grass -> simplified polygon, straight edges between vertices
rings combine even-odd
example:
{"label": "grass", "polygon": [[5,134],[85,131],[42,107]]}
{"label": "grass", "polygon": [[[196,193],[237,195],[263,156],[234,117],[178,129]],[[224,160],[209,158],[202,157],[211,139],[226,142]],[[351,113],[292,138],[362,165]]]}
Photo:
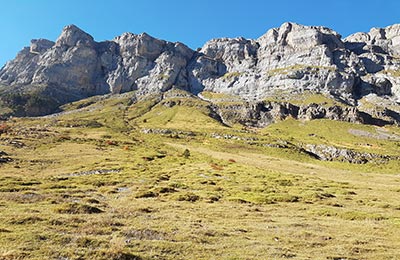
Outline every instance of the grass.
{"label": "grass", "polygon": [[295,105],[300,106],[308,105],[312,103],[315,103],[324,107],[329,107],[338,105],[339,106],[347,106],[341,102],[320,93],[316,93],[308,91],[305,91],[301,93],[294,95],[290,93],[283,91],[275,91],[275,93],[269,97],[266,98],[265,101],[274,102],[287,102]]}
{"label": "grass", "polygon": [[273,76],[278,75],[287,74],[292,71],[297,71],[304,70],[313,73],[315,73],[321,70],[326,70],[324,71],[332,72],[336,71],[336,68],[334,67],[325,66],[321,66],[302,64],[298,64],[290,66],[281,68],[277,68],[269,70],[265,73],[269,76]]}
{"label": "grass", "polygon": [[232,72],[228,72],[223,75],[223,79],[225,79],[230,80],[238,77],[242,75],[243,73],[241,72],[236,71]]}
{"label": "grass", "polygon": [[400,77],[400,70],[385,70],[380,73],[391,75],[390,76],[396,77]]}
{"label": "grass", "polygon": [[[14,161],[0,165],[0,259],[288,259],[399,259],[400,204],[397,199],[400,193],[397,161],[381,164],[354,165],[340,162],[321,162],[293,148],[303,143],[324,144],[365,152],[398,155],[399,141],[375,138],[382,130],[392,134],[400,134],[398,127],[392,126],[384,128],[324,120],[318,120],[305,122],[288,119],[262,129],[229,128],[208,116],[209,111],[205,102],[185,97],[170,97],[158,103],[158,96],[131,105],[129,94],[73,103],[65,107],[66,113],[53,117],[39,118],[15,118],[7,123],[9,130],[1,135],[0,150],[5,151]],[[145,128],[174,130],[177,134],[146,134],[141,131]],[[234,139],[212,138],[214,132],[239,137]],[[351,128],[371,135],[354,135]],[[270,145],[289,144],[286,148]],[[17,145],[10,141],[18,141],[24,145]],[[190,131],[195,135],[184,134]]]}
{"label": "grass", "polygon": [[[151,110],[134,120],[135,124],[143,128],[162,128],[186,130],[193,130],[198,128],[205,129],[221,129],[222,127],[221,123],[216,120],[211,119],[209,115],[213,112],[208,107],[206,102],[191,98],[169,98],[167,103],[164,101],[155,106]],[[179,104],[171,106],[167,104]]]}
{"label": "grass", "polygon": [[201,95],[202,96],[208,100],[209,100],[214,103],[217,102],[217,103],[222,102],[232,101],[243,102],[243,101],[240,97],[233,95],[225,93],[219,93],[207,91],[204,91],[200,93]]}
{"label": "grass", "polygon": [[[355,124],[346,122],[326,120],[299,121],[289,118],[260,131],[265,135],[289,141],[296,141],[300,143],[323,144],[331,145],[344,148],[353,149],[362,152],[373,152],[380,154],[397,154],[398,141],[394,140],[388,140],[380,139],[379,133],[396,134],[391,127],[382,127],[382,128],[369,125]],[[357,135],[357,131],[362,133],[365,135]],[[294,128],[298,131],[293,131]]]}

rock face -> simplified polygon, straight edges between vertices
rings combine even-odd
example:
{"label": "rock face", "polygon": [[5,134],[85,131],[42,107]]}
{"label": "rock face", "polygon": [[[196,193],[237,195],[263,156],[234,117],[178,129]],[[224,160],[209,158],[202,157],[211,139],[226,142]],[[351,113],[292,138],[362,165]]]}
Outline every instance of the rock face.
{"label": "rock face", "polygon": [[313,156],[320,160],[327,161],[336,161],[347,162],[357,164],[364,164],[368,162],[373,161],[377,163],[381,163],[389,161],[391,159],[397,160],[399,158],[391,158],[391,156],[385,155],[381,155],[370,153],[362,153],[347,149],[343,149],[332,146],[321,144],[317,145],[311,144],[307,144],[303,149],[308,153]]}
{"label": "rock face", "polygon": [[366,69],[365,73],[360,74],[361,82],[358,87],[357,91],[361,94],[371,93],[375,93],[378,95],[393,95],[398,102],[400,98],[400,24],[396,24],[385,28],[372,28],[369,33],[357,33],[347,37],[344,41],[347,48],[358,56],[362,65]]}
{"label": "rock face", "polygon": [[[357,33],[342,40],[340,35],[333,30],[323,27],[284,23],[281,27],[272,29],[258,39],[230,38],[212,39],[196,52],[183,44],[164,41],[152,37],[144,33],[139,35],[127,33],[105,42],[96,42],[90,35],[73,25],[66,26],[57,40],[53,42],[44,39],[32,40],[30,47],[24,48],[14,60],[8,62],[0,71],[0,92],[4,103],[10,103],[15,111],[20,111],[20,115],[37,115],[50,113],[62,104],[95,95],[110,93],[119,93],[135,90],[138,96],[154,93],[162,93],[174,87],[190,91],[196,95],[204,90],[238,95],[249,101],[260,101],[267,97],[285,93],[293,95],[307,91],[329,95],[351,105],[357,105],[357,100],[366,95],[371,94],[384,97],[393,102],[400,101],[400,25],[395,25],[382,29],[373,29],[368,33]],[[300,111],[300,116],[319,116],[310,107],[307,112]],[[22,95],[7,101],[3,93],[9,96]],[[40,108],[44,103],[53,104],[47,109]],[[324,117],[329,117],[329,111],[325,111]],[[22,105],[17,100],[26,100]],[[41,102],[36,102],[39,95]],[[351,110],[343,113],[351,114]],[[30,107],[24,104],[30,102]]]}
{"label": "rock face", "polygon": [[[310,27],[289,23],[285,23],[279,28],[272,29],[257,40],[233,39],[218,39],[207,42],[200,52],[214,61],[214,68],[211,73],[206,76],[198,77],[206,90],[240,95],[249,99],[261,99],[266,96],[284,91],[299,92],[310,90],[327,93],[333,93],[342,97],[347,100],[351,100],[356,79],[357,68],[353,64],[359,62],[358,57],[344,48],[344,44],[337,33],[324,27]],[[195,72],[203,70],[204,63],[199,60],[192,70],[195,76],[199,75]],[[205,60],[201,55],[200,59]]]}
{"label": "rock face", "polygon": [[293,105],[288,103],[266,102],[246,102],[242,104],[224,105],[216,105],[213,107],[216,112],[225,124],[230,125],[237,123],[247,126],[256,127],[264,127],[269,125],[280,120],[282,120],[290,116],[296,118],[299,111],[299,107]]}
{"label": "rock face", "polygon": [[[96,43],[92,37],[74,25],[65,27],[55,43],[44,39],[32,40],[30,48],[24,48],[13,61],[8,62],[0,72],[0,84],[11,87],[12,91],[20,90],[24,92],[39,91],[55,98],[56,104],[62,104],[95,95],[100,95],[108,93],[120,93],[133,90],[137,90],[142,94],[165,91],[174,85],[183,88],[187,88],[187,72],[186,67],[195,52],[180,43],[172,43],[156,39],[146,34],[136,35],[127,33],[111,41]],[[47,114],[41,111],[32,114]]]}
{"label": "rock face", "polygon": [[[344,107],[336,105],[326,107],[315,103],[312,103],[308,105],[300,106],[285,102],[270,102],[262,101],[260,102],[244,102],[243,104],[225,105],[221,105],[215,104],[212,108],[224,124],[229,125],[237,123],[247,126],[254,127],[265,127],[271,124],[285,119],[289,117],[306,121],[318,119],[325,119],[355,123],[376,125],[381,126],[389,124],[398,124],[400,121],[399,115],[392,111],[384,110],[382,115],[371,115],[361,111],[354,107]],[[388,116],[391,112],[393,115]]]}

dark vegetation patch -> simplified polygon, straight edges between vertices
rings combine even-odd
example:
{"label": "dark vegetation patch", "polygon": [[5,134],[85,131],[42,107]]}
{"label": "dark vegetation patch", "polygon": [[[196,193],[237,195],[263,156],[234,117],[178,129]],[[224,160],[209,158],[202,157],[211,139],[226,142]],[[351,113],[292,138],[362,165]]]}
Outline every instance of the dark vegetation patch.
{"label": "dark vegetation patch", "polygon": [[15,220],[10,221],[11,224],[21,225],[26,224],[33,224],[39,222],[43,222],[44,220],[43,218],[36,216],[27,216],[29,217],[24,217],[13,219]]}
{"label": "dark vegetation patch", "polygon": [[200,196],[197,195],[191,192],[186,192],[188,193],[181,194],[180,193],[177,197],[178,202],[179,201],[196,202],[196,201],[200,200]]}
{"label": "dark vegetation patch", "polygon": [[74,203],[65,203],[67,204],[63,204],[56,208],[55,210],[57,213],[66,214],[94,214],[101,213],[104,211],[96,207],[84,204]]}
{"label": "dark vegetation patch", "polygon": [[127,239],[140,240],[164,240],[168,237],[166,233],[155,230],[149,229],[133,229],[125,231],[124,230],[123,234]]}
{"label": "dark vegetation patch", "polygon": [[16,116],[40,116],[49,114],[53,113],[57,111],[60,103],[50,96],[38,91],[32,92],[12,92],[1,95],[1,100],[4,106],[9,107],[13,112],[12,114]]}

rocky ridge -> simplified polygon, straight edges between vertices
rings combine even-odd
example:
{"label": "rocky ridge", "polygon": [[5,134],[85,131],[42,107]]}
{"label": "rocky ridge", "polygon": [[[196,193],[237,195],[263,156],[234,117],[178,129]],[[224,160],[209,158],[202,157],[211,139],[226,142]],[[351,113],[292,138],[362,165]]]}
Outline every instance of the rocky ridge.
{"label": "rocky ridge", "polygon": [[[269,117],[277,118],[289,115],[309,119],[319,118],[340,119],[348,121],[366,122],[362,113],[370,115],[372,110],[357,108],[363,97],[379,97],[397,109],[400,98],[400,25],[395,25],[380,29],[374,28],[368,33],[357,33],[344,39],[336,31],[320,26],[305,26],[293,23],[285,23],[278,28],[271,29],[258,39],[230,38],[212,39],[196,52],[181,43],[173,43],[154,38],[145,33],[139,35],[126,33],[110,41],[96,42],[90,35],[73,25],[66,26],[59,37],[55,42],[43,39],[32,40],[30,46],[23,49],[14,60],[8,62],[0,71],[0,98],[3,104],[11,108],[13,115],[42,115],[55,112],[61,104],[82,99],[90,96],[135,91],[138,98],[155,93],[163,93],[174,88],[182,89],[196,95],[203,91],[223,93],[239,96],[248,102],[239,107],[232,108],[233,114],[237,112],[243,116],[257,120],[254,125],[263,126],[261,111],[268,111]],[[325,94],[353,107],[347,108],[334,107],[320,108],[313,103],[301,108],[285,103],[264,104],[264,99],[282,93],[294,96],[307,91]],[[397,122],[399,111],[391,109],[385,116],[392,122]],[[369,117],[379,117],[379,113]]]}

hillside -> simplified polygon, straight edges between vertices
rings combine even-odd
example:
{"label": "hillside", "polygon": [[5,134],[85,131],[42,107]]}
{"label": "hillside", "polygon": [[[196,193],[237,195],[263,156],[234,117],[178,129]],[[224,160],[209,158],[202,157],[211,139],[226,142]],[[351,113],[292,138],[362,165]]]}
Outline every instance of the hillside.
{"label": "hillside", "polygon": [[[326,119],[314,120],[297,120],[291,117],[280,120],[264,128],[244,127],[238,123],[224,124],[215,116],[209,103],[181,90],[170,90],[162,96],[154,95],[133,103],[134,91],[119,95],[97,96],[62,106],[63,113],[37,118],[14,118],[2,123],[0,176],[0,259],[273,259],[388,259],[399,258],[400,205],[398,201],[400,130],[394,126],[380,127]],[[235,101],[226,102],[226,95],[203,92],[202,96],[224,106],[232,106]],[[296,101],[298,105],[307,98],[317,102],[321,97],[307,96]]]}

